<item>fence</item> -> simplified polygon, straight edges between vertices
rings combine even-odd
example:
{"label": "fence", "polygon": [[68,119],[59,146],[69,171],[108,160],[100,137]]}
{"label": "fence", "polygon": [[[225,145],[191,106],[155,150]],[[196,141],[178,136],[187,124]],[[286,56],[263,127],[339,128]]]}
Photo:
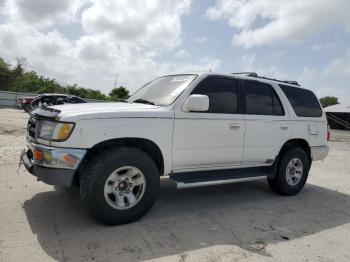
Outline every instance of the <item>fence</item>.
{"label": "fence", "polygon": [[[12,92],[8,91],[0,91],[0,107],[15,107],[16,105],[16,100],[21,97],[32,96],[36,96],[39,94],[31,93]],[[83,99],[89,102],[105,102],[101,100],[88,99]]]}

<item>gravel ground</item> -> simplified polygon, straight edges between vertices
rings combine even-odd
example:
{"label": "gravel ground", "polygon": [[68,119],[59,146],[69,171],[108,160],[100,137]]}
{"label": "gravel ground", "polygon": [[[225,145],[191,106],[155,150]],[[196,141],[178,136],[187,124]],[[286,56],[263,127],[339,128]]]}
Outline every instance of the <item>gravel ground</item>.
{"label": "gravel ground", "polygon": [[19,153],[25,146],[25,128],[27,117],[25,113],[12,109],[0,109],[0,261],[133,261],[146,260],[171,261],[350,261],[350,137],[349,132],[332,132],[333,140],[343,142],[330,142],[330,155],[325,161],[313,163],[308,183],[301,193],[293,197],[282,197],[272,193],[265,182],[254,182],[181,190],[176,190],[174,184],[165,178],[161,182],[161,191],[159,199],[147,216],[135,223],[113,227],[108,227],[97,223],[88,215],[80,203],[78,190],[57,188],[38,182],[22,168],[18,172]]}

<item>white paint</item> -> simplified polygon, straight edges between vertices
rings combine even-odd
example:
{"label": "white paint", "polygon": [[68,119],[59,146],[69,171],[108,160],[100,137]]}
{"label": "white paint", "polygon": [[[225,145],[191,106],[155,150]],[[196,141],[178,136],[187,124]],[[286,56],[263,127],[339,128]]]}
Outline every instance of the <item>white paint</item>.
{"label": "white paint", "polygon": [[[324,159],[328,152],[326,137],[327,133],[327,122],[324,112],[321,118],[297,117],[285,95],[275,82],[268,80],[253,78],[256,80],[267,83],[273,86],[283,105],[285,112],[285,116],[263,116],[236,114],[217,114],[201,112],[186,112],[183,108],[192,90],[199,82],[212,73],[201,73],[186,89],[170,107],[163,107],[134,103],[94,103],[56,106],[61,112],[59,116],[61,121],[71,121],[77,123],[70,138],[64,142],[52,142],[50,146],[81,148],[90,148],[97,144],[107,140],[119,138],[140,138],[147,139],[155,143],[162,152],[164,160],[164,173],[191,171],[211,170],[272,165],[264,162],[268,159],[275,159],[284,143],[288,140],[294,138],[304,139],[309,143],[314,160]],[[250,78],[246,76],[222,75],[224,76],[245,79]],[[310,126],[318,132],[311,131]]]}

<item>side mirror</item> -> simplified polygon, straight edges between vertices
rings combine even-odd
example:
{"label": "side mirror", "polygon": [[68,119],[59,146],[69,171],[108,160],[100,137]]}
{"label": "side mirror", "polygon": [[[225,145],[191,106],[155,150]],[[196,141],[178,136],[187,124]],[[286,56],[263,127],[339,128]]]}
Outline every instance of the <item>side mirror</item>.
{"label": "side mirror", "polygon": [[183,105],[182,110],[186,112],[196,111],[197,112],[203,112],[208,111],[209,107],[209,98],[207,95],[193,94],[188,97]]}

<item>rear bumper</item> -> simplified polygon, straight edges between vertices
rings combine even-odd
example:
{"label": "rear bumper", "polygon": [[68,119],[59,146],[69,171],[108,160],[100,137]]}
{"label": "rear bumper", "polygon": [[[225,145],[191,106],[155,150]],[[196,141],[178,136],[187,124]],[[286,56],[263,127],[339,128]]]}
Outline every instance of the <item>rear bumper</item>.
{"label": "rear bumper", "polygon": [[311,156],[313,161],[324,160],[328,154],[329,150],[329,147],[327,146],[313,146],[315,147],[311,147]]}

